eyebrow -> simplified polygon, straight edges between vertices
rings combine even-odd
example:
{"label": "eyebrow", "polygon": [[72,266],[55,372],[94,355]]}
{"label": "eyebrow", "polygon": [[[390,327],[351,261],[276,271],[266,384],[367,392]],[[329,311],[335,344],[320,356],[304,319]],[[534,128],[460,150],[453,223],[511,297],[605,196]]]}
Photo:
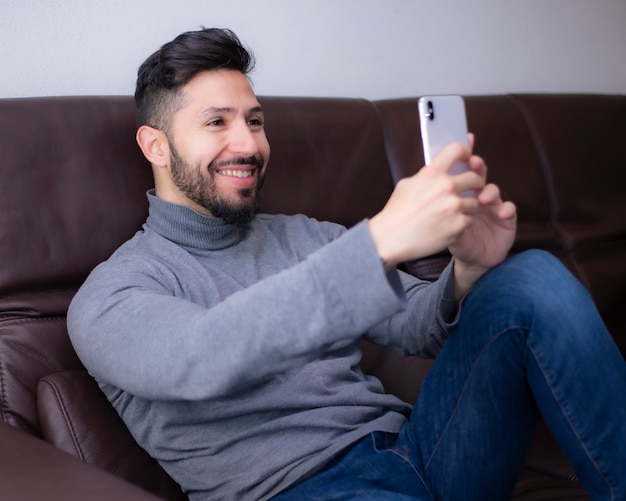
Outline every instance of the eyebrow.
{"label": "eyebrow", "polygon": [[[198,115],[201,120],[208,116],[213,114],[234,113],[235,109],[231,107],[226,107],[212,106],[205,109]],[[259,105],[251,108],[247,110],[247,113],[263,113],[263,108]]]}

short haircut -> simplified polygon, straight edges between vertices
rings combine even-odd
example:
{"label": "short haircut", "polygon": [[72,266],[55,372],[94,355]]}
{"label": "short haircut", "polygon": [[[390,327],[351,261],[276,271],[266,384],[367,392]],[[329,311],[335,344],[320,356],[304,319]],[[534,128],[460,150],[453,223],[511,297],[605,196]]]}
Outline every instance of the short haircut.
{"label": "short haircut", "polygon": [[183,104],[182,87],[200,72],[222,69],[228,69],[238,71],[247,76],[254,67],[254,58],[250,51],[244,48],[237,36],[231,30],[211,28],[182,33],[173,40],[167,43],[154,53],[139,67],[136,85],[135,96],[137,126],[147,125],[168,133],[173,115]]}

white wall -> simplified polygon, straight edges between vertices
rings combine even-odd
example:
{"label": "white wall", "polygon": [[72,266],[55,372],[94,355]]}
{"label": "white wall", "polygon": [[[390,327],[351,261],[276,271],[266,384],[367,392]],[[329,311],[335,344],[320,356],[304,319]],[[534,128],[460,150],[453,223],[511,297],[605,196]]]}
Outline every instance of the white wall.
{"label": "white wall", "polygon": [[575,92],[624,93],[626,88],[626,0],[127,0],[0,0],[0,97],[87,94],[133,94],[137,66],[152,52],[181,32],[205,26],[231,27],[254,52],[258,60],[253,79],[258,94],[277,95],[347,96],[377,99],[430,93]]}

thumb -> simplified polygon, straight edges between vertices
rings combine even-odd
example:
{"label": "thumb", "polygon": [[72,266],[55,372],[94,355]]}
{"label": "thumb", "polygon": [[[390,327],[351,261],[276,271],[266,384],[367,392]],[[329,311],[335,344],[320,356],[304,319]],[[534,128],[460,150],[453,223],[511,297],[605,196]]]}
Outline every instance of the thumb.
{"label": "thumb", "polygon": [[452,143],[441,150],[441,152],[435,157],[431,163],[431,167],[441,172],[447,172],[450,170],[451,166],[460,161],[467,162],[471,155],[470,151],[468,147],[459,143]]}

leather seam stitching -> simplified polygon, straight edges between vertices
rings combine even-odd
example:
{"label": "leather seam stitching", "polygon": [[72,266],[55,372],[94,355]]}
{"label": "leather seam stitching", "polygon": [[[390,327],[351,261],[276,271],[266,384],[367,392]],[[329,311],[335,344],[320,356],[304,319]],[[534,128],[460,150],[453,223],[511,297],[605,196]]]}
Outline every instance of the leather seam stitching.
{"label": "leather seam stitching", "polygon": [[56,384],[48,380],[43,379],[41,383],[47,384],[52,390],[60,405],[62,415],[67,426],[70,437],[79,457],[84,461],[86,460],[84,452],[77,437],[76,431],[72,421],[69,416],[66,409],[66,403],[61,392]]}

